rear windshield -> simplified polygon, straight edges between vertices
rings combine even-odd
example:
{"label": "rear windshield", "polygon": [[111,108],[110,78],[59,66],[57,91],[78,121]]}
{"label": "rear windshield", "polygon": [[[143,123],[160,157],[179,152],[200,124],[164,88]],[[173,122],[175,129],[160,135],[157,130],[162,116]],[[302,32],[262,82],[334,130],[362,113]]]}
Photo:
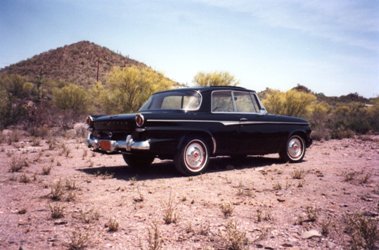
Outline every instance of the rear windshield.
{"label": "rear windshield", "polygon": [[172,91],[159,93],[153,95],[144,103],[140,109],[140,111],[157,110],[186,110],[184,111],[198,110],[200,107],[202,98],[201,94],[197,91]]}

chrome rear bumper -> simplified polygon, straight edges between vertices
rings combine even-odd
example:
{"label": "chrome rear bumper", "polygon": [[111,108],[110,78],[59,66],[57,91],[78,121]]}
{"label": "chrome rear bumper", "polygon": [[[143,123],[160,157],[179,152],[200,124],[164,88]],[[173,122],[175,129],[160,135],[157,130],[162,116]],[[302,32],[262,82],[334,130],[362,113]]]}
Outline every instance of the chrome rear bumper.
{"label": "chrome rear bumper", "polygon": [[90,133],[89,134],[87,138],[87,144],[89,148],[91,148],[96,151],[103,151],[109,153],[116,153],[129,152],[133,150],[141,151],[145,151],[150,150],[150,140],[140,141],[135,141],[133,140],[131,135],[128,135],[125,141],[121,140],[113,140],[99,139],[95,137]]}

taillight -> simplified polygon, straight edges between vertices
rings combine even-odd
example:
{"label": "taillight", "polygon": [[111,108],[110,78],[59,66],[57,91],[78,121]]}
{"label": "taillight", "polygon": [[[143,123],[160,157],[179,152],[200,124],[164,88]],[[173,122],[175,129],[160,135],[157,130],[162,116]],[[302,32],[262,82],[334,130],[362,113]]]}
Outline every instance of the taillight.
{"label": "taillight", "polygon": [[144,124],[144,117],[143,115],[139,113],[140,114],[136,114],[135,120],[137,127],[142,127]]}

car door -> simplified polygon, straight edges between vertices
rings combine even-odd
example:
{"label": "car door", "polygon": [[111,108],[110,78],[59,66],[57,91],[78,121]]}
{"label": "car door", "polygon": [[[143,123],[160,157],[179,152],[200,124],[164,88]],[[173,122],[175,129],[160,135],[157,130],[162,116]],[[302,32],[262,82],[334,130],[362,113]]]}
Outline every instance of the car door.
{"label": "car door", "polygon": [[276,124],[267,120],[266,112],[261,112],[261,106],[255,94],[251,92],[239,91],[233,91],[233,97],[236,113],[240,115],[239,122],[240,120],[240,129],[239,133],[240,143],[240,152],[244,154],[256,154],[274,152],[277,150],[278,142],[278,136],[275,128]]}
{"label": "car door", "polygon": [[213,133],[216,139],[217,145],[217,152],[220,154],[238,154],[241,150],[241,141],[240,124],[241,114],[235,112],[235,105],[233,99],[232,90],[216,90],[212,92],[211,99],[211,110],[212,120],[218,121],[219,125],[212,133]]}

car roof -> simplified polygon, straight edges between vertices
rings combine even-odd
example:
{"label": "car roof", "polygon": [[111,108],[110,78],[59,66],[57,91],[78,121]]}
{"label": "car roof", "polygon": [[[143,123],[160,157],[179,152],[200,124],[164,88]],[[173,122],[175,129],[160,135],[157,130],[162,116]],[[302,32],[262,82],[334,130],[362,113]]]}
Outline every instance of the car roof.
{"label": "car roof", "polygon": [[164,91],[157,92],[154,94],[161,93],[177,91],[197,91],[204,92],[216,90],[228,90],[243,91],[256,92],[242,87],[236,86],[211,86],[203,87],[199,86],[197,87],[186,87],[173,89]]}

